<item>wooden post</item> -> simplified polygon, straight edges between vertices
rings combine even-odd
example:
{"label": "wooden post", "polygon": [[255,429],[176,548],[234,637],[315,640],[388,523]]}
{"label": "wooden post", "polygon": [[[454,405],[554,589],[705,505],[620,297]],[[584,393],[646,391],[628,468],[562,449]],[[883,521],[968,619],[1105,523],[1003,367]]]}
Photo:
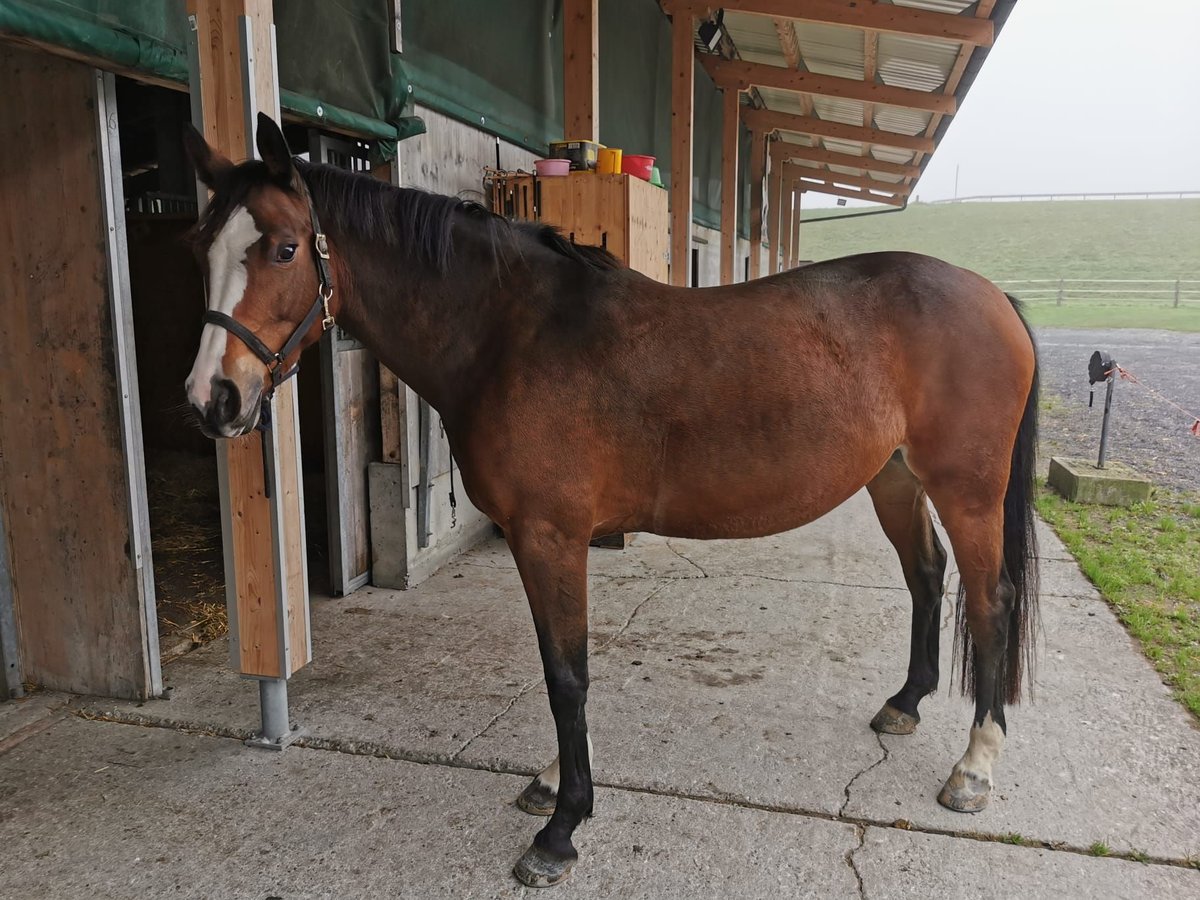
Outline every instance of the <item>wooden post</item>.
{"label": "wooden post", "polygon": [[672,79],[671,102],[671,163],[670,206],[671,258],[670,277],[672,285],[687,286],[689,282],[690,265],[692,203],[694,71],[693,19],[689,12],[677,11],[672,19],[671,32],[672,50],[671,63]]}
{"label": "wooden post", "polygon": [[1064,281],[1062,277],[1060,277],[1058,287],[1056,305],[1061,306],[1064,298]]}
{"label": "wooden post", "polygon": [[[311,660],[299,437],[294,379],[277,389],[273,406],[273,427],[265,449],[273,489],[269,498],[264,483],[264,437],[259,433],[217,442],[225,552],[227,601],[230,621],[232,665],[243,674],[271,680],[285,679]],[[233,160],[244,159],[253,154],[253,135],[248,132],[249,110],[258,109],[278,118],[271,0],[188,0],[186,9],[196,31],[199,81],[191,90],[200,92],[200,116],[207,141]],[[243,68],[242,33],[244,16],[249,20],[251,74]],[[242,88],[252,73],[251,97]]]}
{"label": "wooden post", "polygon": [[739,114],[740,92],[729,87],[723,91],[722,169],[721,208],[721,243],[720,250],[721,284],[732,284],[735,280],[735,264],[737,241],[737,207]]}
{"label": "wooden post", "polygon": [[598,0],[565,0],[563,26],[564,125],[566,131],[564,139],[599,141],[598,18]]}
{"label": "wooden post", "polygon": [[789,268],[793,268],[799,264],[800,257],[801,201],[802,193],[797,182],[792,182],[793,191],[792,234],[791,250],[789,260]]}
{"label": "wooden post", "polygon": [[793,219],[793,183],[787,179],[782,179],[780,197],[780,244],[781,270],[791,269],[792,263],[791,249],[792,245]]}
{"label": "wooden post", "polygon": [[1178,308],[1180,302],[1181,280],[1177,278],[1174,285],[1174,298],[1173,307]]}
{"label": "wooden post", "polygon": [[768,178],[768,195],[766,200],[768,243],[769,249],[767,275],[779,272],[780,258],[781,197],[782,191],[782,161],[775,159],[769,159],[770,167]]}
{"label": "wooden post", "polygon": [[762,275],[761,268],[763,208],[763,182],[765,171],[766,136],[763,132],[755,130],[752,134],[750,168],[751,172],[750,179],[751,198],[750,207],[749,239],[750,243],[750,260],[749,277],[754,280]]}

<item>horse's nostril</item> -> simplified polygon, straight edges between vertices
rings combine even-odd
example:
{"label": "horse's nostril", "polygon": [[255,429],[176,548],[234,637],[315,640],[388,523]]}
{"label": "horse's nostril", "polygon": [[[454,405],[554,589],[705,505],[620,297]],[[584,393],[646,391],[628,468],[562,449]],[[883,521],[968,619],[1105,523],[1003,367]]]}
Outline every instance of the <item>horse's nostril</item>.
{"label": "horse's nostril", "polygon": [[237,417],[241,406],[239,389],[230,379],[214,379],[208,413],[208,419],[215,425],[227,425]]}

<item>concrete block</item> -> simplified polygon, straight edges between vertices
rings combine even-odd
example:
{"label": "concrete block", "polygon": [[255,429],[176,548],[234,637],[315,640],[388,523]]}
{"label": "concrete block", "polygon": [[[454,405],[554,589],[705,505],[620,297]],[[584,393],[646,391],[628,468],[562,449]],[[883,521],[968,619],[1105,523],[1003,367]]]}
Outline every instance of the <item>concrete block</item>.
{"label": "concrete block", "polygon": [[371,554],[372,558],[371,573],[373,585],[402,590],[408,587],[408,571],[406,522],[410,491],[404,481],[404,466],[386,463],[371,463],[368,468],[368,489],[370,512]]}
{"label": "concrete block", "polygon": [[1150,499],[1151,481],[1124,463],[1108,461],[1104,469],[1098,469],[1091,461],[1076,458],[1052,457],[1050,461],[1048,483],[1067,499],[1075,502],[1119,506],[1127,506]]}

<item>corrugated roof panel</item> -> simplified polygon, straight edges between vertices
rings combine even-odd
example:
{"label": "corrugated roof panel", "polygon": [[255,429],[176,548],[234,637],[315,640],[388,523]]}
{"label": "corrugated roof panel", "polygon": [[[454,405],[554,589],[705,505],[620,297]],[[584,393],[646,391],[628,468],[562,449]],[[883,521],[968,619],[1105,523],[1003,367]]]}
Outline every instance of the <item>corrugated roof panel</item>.
{"label": "corrugated roof panel", "polygon": [[780,130],[781,139],[792,143],[796,143],[808,146],[820,146],[820,140],[811,136],[799,133]]}
{"label": "corrugated roof panel", "polygon": [[893,0],[893,5],[957,15],[975,4],[975,0]]}
{"label": "corrugated roof panel", "polygon": [[832,152],[858,156],[861,156],[863,149],[863,145],[857,142],[831,138],[824,139],[825,148]]}
{"label": "corrugated roof panel", "polygon": [[901,164],[907,164],[911,163],[915,155],[912,151],[875,145],[872,149],[872,156],[879,160]]}
{"label": "corrugated roof panel", "polygon": [[821,119],[852,125],[861,126],[863,121],[863,103],[859,101],[817,95],[813,95],[813,105],[816,113]]}
{"label": "corrugated roof panel", "polygon": [[804,113],[804,106],[800,95],[793,92],[779,90],[772,88],[761,87],[757,90],[769,109],[799,115]]}
{"label": "corrugated roof panel", "polygon": [[912,109],[880,105],[875,108],[875,123],[879,129],[907,135],[916,135],[922,133],[927,127],[931,119],[932,113]]}
{"label": "corrugated roof panel", "polygon": [[891,34],[880,34],[878,48],[878,73],[880,80],[887,85],[925,91],[938,91],[944,85],[955,62],[961,45],[957,43],[928,38],[915,38]]}
{"label": "corrugated roof panel", "polygon": [[724,27],[735,45],[741,58],[748,61],[774,65],[787,65],[772,18],[762,16],[737,13],[731,10],[726,13],[724,20]]}
{"label": "corrugated roof panel", "polygon": [[817,74],[835,76],[861,80],[863,76],[863,31],[856,29],[797,21],[795,25],[803,63],[811,71]]}

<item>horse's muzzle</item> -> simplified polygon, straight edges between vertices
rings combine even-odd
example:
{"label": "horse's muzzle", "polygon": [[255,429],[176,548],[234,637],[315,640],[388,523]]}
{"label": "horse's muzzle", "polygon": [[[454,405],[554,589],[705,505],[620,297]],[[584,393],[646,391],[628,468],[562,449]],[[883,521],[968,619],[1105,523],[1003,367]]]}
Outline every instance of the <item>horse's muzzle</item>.
{"label": "horse's muzzle", "polygon": [[248,433],[255,427],[258,414],[258,404],[251,406],[249,415],[243,415],[242,393],[231,379],[214,377],[211,384],[211,390],[208,402],[202,408],[193,402],[193,408],[198,418],[201,430],[207,436],[214,439],[237,437]]}

